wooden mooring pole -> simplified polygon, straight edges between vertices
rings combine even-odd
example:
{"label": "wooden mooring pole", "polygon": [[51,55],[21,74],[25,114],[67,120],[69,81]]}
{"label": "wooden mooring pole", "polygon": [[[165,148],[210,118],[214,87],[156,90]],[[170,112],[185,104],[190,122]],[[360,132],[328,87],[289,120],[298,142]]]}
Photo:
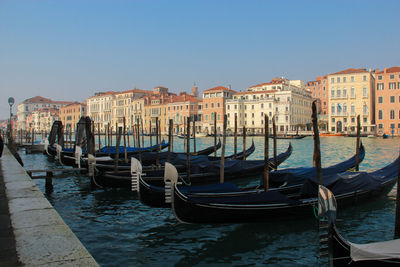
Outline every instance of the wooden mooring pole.
{"label": "wooden mooring pole", "polygon": [[220,175],[220,183],[224,183],[224,171],[225,155],[226,137],[226,133],[227,115],[224,115],[223,122],[223,140],[222,145],[221,158]]}
{"label": "wooden mooring pole", "polygon": [[276,171],[277,167],[277,147],[276,124],[275,120],[276,116],[277,115],[274,115],[272,120],[273,126],[273,150],[274,164],[274,168]]}
{"label": "wooden mooring pole", "polygon": [[246,148],[246,128],[247,127],[243,126],[243,160],[246,160],[246,152],[245,154]]}
{"label": "wooden mooring pole", "polygon": [[264,159],[264,191],[267,192],[269,188],[269,120],[268,115],[264,114]]}
{"label": "wooden mooring pole", "polygon": [[237,159],[237,113],[235,113],[234,122],[234,159]]}
{"label": "wooden mooring pole", "polygon": [[359,166],[360,158],[359,160],[360,154],[360,132],[361,128],[360,123],[360,115],[358,115],[357,118],[357,126],[356,143],[356,156],[355,171],[359,171]]}
{"label": "wooden mooring pole", "polygon": [[190,183],[190,116],[188,116],[187,119],[187,129],[185,138],[187,139],[186,150],[186,157],[187,155],[186,162],[186,168],[187,178],[187,182]]}

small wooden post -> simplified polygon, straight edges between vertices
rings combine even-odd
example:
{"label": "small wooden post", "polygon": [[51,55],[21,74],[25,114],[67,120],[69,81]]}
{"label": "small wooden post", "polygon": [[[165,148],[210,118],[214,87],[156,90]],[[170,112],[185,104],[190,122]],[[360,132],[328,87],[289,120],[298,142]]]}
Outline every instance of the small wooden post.
{"label": "small wooden post", "polygon": [[267,192],[269,188],[269,119],[268,115],[264,114],[264,159],[264,191]]}
{"label": "small wooden post", "polygon": [[137,141],[139,153],[139,161],[142,162],[141,153],[140,139],[139,130],[139,119],[137,119],[137,124],[136,131],[137,137]]}
{"label": "small wooden post", "polygon": [[158,148],[160,153],[162,149],[162,143],[161,145],[162,141],[162,135],[161,128],[162,130],[161,125],[161,118],[159,121],[159,144]]}
{"label": "small wooden post", "polygon": [[114,172],[118,173],[118,169],[119,153],[120,144],[122,132],[122,127],[119,127],[118,130],[116,138],[117,138],[116,143],[116,153],[114,159]]}
{"label": "small wooden post", "polygon": [[243,160],[246,160],[246,128],[247,127],[243,126]]}
{"label": "small wooden post", "polygon": [[359,160],[360,154],[360,128],[361,130],[360,121],[360,115],[358,115],[357,118],[357,126],[356,143],[356,158],[355,171],[359,171],[359,164],[360,158]]}
{"label": "small wooden post", "polygon": [[[158,129],[159,125],[158,116],[156,119],[156,148],[158,148],[158,140],[159,142],[158,133]],[[156,149],[156,165],[158,168],[159,164],[159,151],[160,150]]]}
{"label": "small wooden post", "polygon": [[187,182],[190,182],[190,138],[190,116],[188,116],[187,119],[187,130],[185,138],[187,139],[186,150],[187,159],[186,160],[186,168],[187,178]]}
{"label": "small wooden post", "polygon": [[127,127],[127,146],[130,147],[130,128],[128,124]]}
{"label": "small wooden post", "polygon": [[98,138],[99,152],[101,149],[101,134],[100,127],[100,123],[98,123]]}
{"label": "small wooden post", "polygon": [[237,159],[237,113],[235,113],[234,122],[234,159]]}
{"label": "small wooden post", "polygon": [[150,147],[154,146],[152,144],[152,133],[151,122],[151,118],[149,121],[149,133]]}
{"label": "small wooden post", "polygon": [[142,141],[142,147],[144,147],[144,132],[143,121],[142,117],[140,117],[141,127]]}
{"label": "small wooden post", "polygon": [[273,121],[272,119],[273,127],[273,148],[274,164],[274,168],[276,171],[278,163],[277,162],[277,146],[276,125],[275,120],[276,116],[273,116]]}
{"label": "small wooden post", "polygon": [[[396,206],[395,223],[394,238],[396,239],[400,238],[400,162],[399,160],[398,169],[397,188],[396,202]],[[400,155],[399,156],[400,158]]]}
{"label": "small wooden post", "polygon": [[108,155],[110,156],[111,145],[110,144],[110,126],[108,122],[107,126],[108,138]]}
{"label": "small wooden post", "polygon": [[126,140],[126,120],[124,116],[123,118],[123,135],[124,141],[123,139],[124,143],[124,159],[125,163],[128,163],[127,151]]}
{"label": "small wooden post", "polygon": [[53,188],[52,179],[53,173],[50,171],[46,171],[45,186],[45,190],[47,194],[49,194],[53,192]]}
{"label": "small wooden post", "polygon": [[183,127],[183,131],[184,141],[183,139],[184,145],[184,151],[186,151],[186,142],[187,144],[186,140],[187,142],[186,134],[187,136],[186,126],[186,122],[187,118],[183,117],[183,125],[184,123]]}
{"label": "small wooden post", "polygon": [[321,162],[320,145],[319,134],[317,118],[317,114],[316,101],[313,101],[312,106],[312,118],[314,137],[315,155],[315,164],[317,172],[317,179],[319,184],[322,185],[323,183],[322,179]]}
{"label": "small wooden post", "polygon": [[168,147],[167,162],[170,162],[171,156],[171,150],[172,134],[173,120],[171,119],[169,119],[169,123],[168,138],[168,145],[169,143]]}
{"label": "small wooden post", "polygon": [[193,146],[194,144],[193,150],[195,154],[196,152],[196,131],[195,120],[193,120],[193,138],[194,136],[193,141],[194,139]]}
{"label": "small wooden post", "polygon": [[113,139],[112,141],[113,135],[113,126],[110,126],[110,145],[112,148]]}
{"label": "small wooden post", "polygon": [[31,143],[33,149],[34,140],[33,135],[34,137],[34,128],[32,128],[32,132]]}
{"label": "small wooden post", "polygon": [[215,158],[217,154],[216,151],[217,150],[216,148],[217,140],[216,142],[217,138],[217,127],[216,129],[217,121],[217,114],[218,113],[214,112],[214,156]]}
{"label": "small wooden post", "polygon": [[221,164],[220,169],[220,183],[224,183],[224,169],[225,155],[226,137],[226,133],[227,115],[224,115],[223,122],[223,139],[221,155],[221,159],[220,164]]}
{"label": "small wooden post", "polygon": [[174,142],[173,127],[173,119],[171,119],[172,124],[171,129],[171,143],[169,143],[169,146],[171,146],[171,152],[175,151],[174,150]]}

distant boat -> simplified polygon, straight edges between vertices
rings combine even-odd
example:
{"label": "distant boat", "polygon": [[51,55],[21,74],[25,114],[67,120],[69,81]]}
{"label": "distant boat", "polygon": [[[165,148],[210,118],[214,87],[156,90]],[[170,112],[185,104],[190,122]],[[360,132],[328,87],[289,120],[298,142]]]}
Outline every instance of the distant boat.
{"label": "distant boat", "polygon": [[383,139],[386,139],[390,136],[384,133],[382,136]]}
{"label": "distant boat", "polygon": [[323,137],[338,136],[345,136],[345,133],[320,133],[320,136]]}

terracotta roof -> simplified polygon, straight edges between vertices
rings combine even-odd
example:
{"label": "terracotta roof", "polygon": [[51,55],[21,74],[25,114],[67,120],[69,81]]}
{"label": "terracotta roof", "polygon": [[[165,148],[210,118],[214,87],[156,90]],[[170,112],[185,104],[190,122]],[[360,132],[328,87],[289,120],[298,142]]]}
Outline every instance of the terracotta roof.
{"label": "terracotta roof", "polygon": [[283,80],[281,79],[274,79],[270,82],[266,83],[259,83],[261,84],[254,85],[248,88],[253,88],[265,86],[270,85],[278,84],[282,84],[283,82]]}
{"label": "terracotta roof", "polygon": [[368,73],[368,71],[367,70],[362,68],[358,69],[352,68],[350,68],[348,69],[334,73],[328,74],[331,75],[339,75],[344,74],[361,73]]}
{"label": "terracotta roof", "polygon": [[276,90],[267,90],[263,91],[252,91],[238,92],[233,95],[241,95],[254,94],[258,94],[273,93],[278,91]]}
{"label": "terracotta roof", "polygon": [[178,96],[173,96],[170,102],[170,103],[185,102],[200,102],[202,101],[193,96],[186,94],[182,94]]}
{"label": "terracotta roof", "polygon": [[[386,73],[396,73],[400,72],[400,67],[393,67],[386,69]],[[378,72],[375,74],[382,74],[384,73],[384,69],[383,71]]]}
{"label": "terracotta roof", "polygon": [[203,93],[205,92],[220,91],[229,91],[235,93],[237,92],[235,91],[230,89],[222,86],[216,86],[218,87],[211,88],[203,91]]}
{"label": "terracotta roof", "polygon": [[133,93],[138,93],[151,94],[154,92],[152,91],[145,90],[139,89],[129,89],[131,90],[120,91],[122,92],[117,92],[114,94],[118,94]]}
{"label": "terracotta roof", "polygon": [[54,102],[50,99],[39,96],[35,96],[35,97],[30,98],[23,101],[23,103],[43,103],[41,102],[45,103]]}

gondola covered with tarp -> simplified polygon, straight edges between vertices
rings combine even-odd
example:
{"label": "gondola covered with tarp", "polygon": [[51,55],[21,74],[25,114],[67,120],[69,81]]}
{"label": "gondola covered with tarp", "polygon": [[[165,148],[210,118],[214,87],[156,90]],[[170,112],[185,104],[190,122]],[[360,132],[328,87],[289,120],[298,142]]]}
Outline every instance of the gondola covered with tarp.
{"label": "gondola covered with tarp", "polygon": [[[234,185],[227,185],[225,190],[221,192],[221,188],[218,187],[219,192],[215,193],[211,187],[206,195],[204,190],[201,194],[193,193],[190,188],[176,184],[173,185],[172,206],[175,215],[178,220],[191,223],[221,223],[267,221],[277,219],[288,218],[293,220],[300,217],[309,216],[313,213],[313,209],[317,204],[318,200],[317,196],[318,190],[318,186],[313,179],[308,179],[301,190],[296,194],[285,194],[278,191],[270,191],[266,192],[261,190],[252,194],[243,193],[242,190]],[[364,172],[348,172],[336,175],[328,181],[323,182],[336,196],[339,207],[343,207],[361,202],[369,201],[390,191],[397,180],[399,157],[394,162],[379,170],[370,173]]]}
{"label": "gondola covered with tarp", "polygon": [[328,226],[328,261],[330,267],[345,266],[398,266],[400,263],[400,239],[397,239],[380,242],[376,242],[364,244],[357,244],[349,241],[341,235],[336,225],[336,218],[337,208],[335,196],[330,190],[320,185],[319,190],[319,217],[324,217]]}

